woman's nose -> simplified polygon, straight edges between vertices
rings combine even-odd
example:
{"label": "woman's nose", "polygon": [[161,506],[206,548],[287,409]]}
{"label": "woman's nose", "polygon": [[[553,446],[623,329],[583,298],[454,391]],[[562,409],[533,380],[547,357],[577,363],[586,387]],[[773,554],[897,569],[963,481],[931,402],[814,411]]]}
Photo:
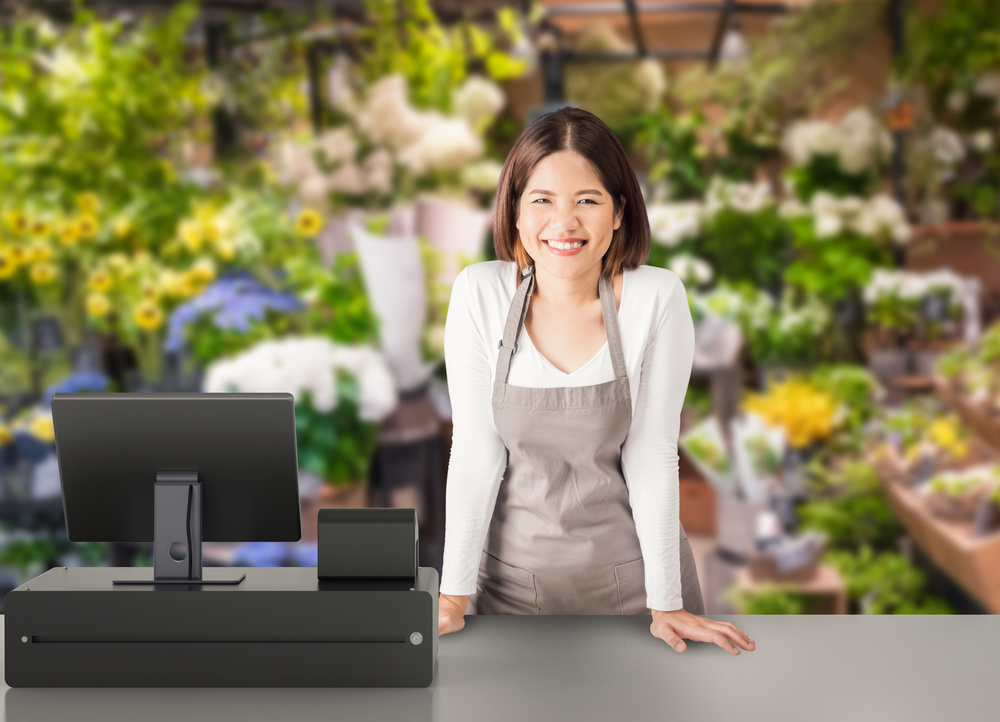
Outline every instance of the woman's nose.
{"label": "woman's nose", "polygon": [[553,210],[550,224],[553,228],[562,229],[571,229],[576,228],[579,224],[578,209],[574,204],[567,207],[556,206]]}

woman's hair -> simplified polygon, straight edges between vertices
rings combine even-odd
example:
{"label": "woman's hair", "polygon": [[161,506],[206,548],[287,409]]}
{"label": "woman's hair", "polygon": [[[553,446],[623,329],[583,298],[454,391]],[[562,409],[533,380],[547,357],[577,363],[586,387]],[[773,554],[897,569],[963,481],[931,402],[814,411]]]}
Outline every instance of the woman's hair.
{"label": "woman's hair", "polygon": [[508,155],[499,177],[494,224],[494,247],[497,258],[504,261],[516,261],[522,270],[533,263],[520,241],[516,223],[519,212],[520,200],[530,176],[539,162],[548,155],[565,150],[575,151],[590,162],[604,187],[611,195],[615,215],[621,208],[621,196],[626,197],[622,223],[613,234],[611,243],[602,261],[602,271],[610,280],[624,268],[634,268],[643,264],[649,255],[651,234],[645,205],[635,172],[621,143],[608,126],[592,113],[575,107],[564,107],[538,118],[523,131]]}

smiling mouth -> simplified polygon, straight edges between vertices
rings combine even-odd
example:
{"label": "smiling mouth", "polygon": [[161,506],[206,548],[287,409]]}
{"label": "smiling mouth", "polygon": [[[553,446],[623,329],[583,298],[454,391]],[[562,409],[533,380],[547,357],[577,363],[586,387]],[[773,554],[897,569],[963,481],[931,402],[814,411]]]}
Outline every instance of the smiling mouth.
{"label": "smiling mouth", "polygon": [[[556,239],[547,240],[543,239],[543,243],[552,247],[563,250],[574,247],[581,247],[587,244],[587,241],[560,241]],[[559,244],[561,245],[553,245],[553,243]]]}

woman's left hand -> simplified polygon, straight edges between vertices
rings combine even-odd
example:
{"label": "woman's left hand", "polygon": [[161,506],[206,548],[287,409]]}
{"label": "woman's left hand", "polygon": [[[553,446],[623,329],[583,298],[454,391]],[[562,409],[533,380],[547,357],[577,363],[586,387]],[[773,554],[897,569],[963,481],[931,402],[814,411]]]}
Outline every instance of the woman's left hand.
{"label": "woman's left hand", "polygon": [[665,611],[651,610],[652,616],[651,632],[656,637],[663,640],[676,650],[682,652],[687,648],[681,637],[695,641],[712,642],[717,644],[729,653],[736,655],[740,654],[738,647],[751,651],[755,650],[755,642],[743,631],[730,623],[717,621],[681,610]]}

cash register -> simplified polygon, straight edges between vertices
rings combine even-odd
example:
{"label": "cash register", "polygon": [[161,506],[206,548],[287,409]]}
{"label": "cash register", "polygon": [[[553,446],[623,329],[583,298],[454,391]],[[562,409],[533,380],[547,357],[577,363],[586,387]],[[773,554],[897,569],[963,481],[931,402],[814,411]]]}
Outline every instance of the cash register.
{"label": "cash register", "polygon": [[72,541],[153,542],[153,568],[53,568],[20,586],[5,596],[5,676],[9,687],[427,687],[436,675],[438,576],[436,569],[418,567],[415,509],[320,509],[317,567],[281,568],[203,567],[201,541],[298,541],[301,531],[293,396],[289,394],[134,394],[56,393],[51,401],[68,539]]}

